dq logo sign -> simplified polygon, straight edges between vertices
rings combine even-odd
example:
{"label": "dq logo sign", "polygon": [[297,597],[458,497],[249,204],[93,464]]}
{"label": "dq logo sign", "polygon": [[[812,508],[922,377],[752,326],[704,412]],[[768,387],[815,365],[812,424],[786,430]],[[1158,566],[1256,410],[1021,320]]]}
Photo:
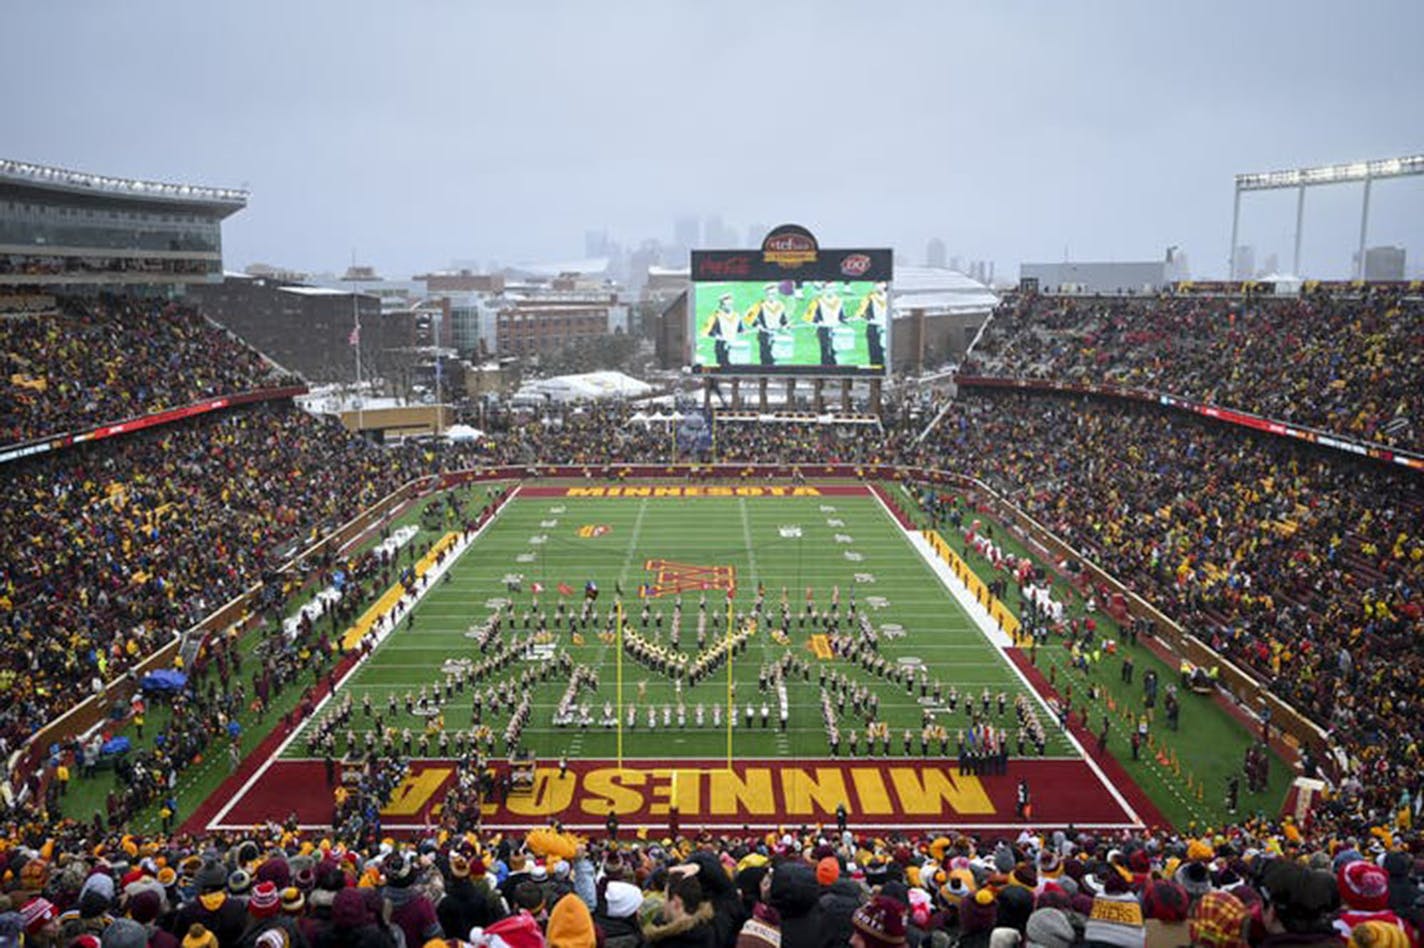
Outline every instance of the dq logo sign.
{"label": "dq logo sign", "polygon": [[864,274],[871,267],[871,258],[865,254],[856,253],[848,255],[841,260],[840,267],[841,273],[848,277],[856,277]]}
{"label": "dq logo sign", "polygon": [[591,524],[580,526],[577,531],[577,535],[582,538],[594,538],[603,536],[611,532],[611,527],[604,524]]}

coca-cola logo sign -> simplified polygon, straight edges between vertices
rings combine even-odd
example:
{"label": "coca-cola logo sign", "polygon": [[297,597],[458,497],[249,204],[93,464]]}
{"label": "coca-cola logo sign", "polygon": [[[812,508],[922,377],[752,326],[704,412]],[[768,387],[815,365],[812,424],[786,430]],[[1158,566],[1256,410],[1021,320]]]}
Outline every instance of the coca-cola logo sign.
{"label": "coca-cola logo sign", "polygon": [[843,258],[840,264],[840,272],[847,277],[857,277],[862,275],[870,269],[872,260],[868,254],[854,253]]}

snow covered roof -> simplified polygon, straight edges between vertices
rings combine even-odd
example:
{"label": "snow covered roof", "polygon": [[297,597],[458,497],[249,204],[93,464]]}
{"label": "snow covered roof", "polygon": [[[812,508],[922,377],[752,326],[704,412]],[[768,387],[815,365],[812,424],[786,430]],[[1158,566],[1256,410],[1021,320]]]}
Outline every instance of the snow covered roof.
{"label": "snow covered roof", "polygon": [[946,268],[902,265],[896,264],[892,289],[895,314],[897,318],[908,315],[911,310],[922,309],[931,314],[935,313],[992,310],[999,302],[998,296],[987,286],[957,271]]}
{"label": "snow covered roof", "polygon": [[555,262],[522,264],[511,267],[514,271],[539,276],[555,277],[565,274],[591,275],[605,273],[609,266],[609,257],[598,257],[576,260]]}
{"label": "snow covered roof", "polygon": [[617,371],[599,371],[530,381],[523,384],[514,399],[536,399],[558,403],[585,400],[597,400],[611,398],[634,398],[649,394],[653,388],[648,384]]}
{"label": "snow covered roof", "polygon": [[328,297],[353,295],[350,290],[340,290],[326,287],[314,286],[286,286],[279,287],[279,291],[305,296],[324,296]]}

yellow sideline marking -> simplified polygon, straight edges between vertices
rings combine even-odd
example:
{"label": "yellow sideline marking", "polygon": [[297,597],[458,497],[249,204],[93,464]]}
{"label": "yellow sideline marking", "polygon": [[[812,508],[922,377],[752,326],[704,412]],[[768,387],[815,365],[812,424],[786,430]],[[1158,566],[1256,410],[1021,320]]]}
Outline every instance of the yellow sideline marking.
{"label": "yellow sideline marking", "polygon": [[937,554],[950,566],[952,570],[965,584],[976,601],[983,602],[987,599],[989,615],[1012,640],[1017,642],[1020,628],[1020,622],[1010,609],[996,597],[989,596],[987,587],[979,577],[935,530],[927,530],[922,532]]}
{"label": "yellow sideline marking", "polygon": [[[379,618],[397,605],[403,594],[403,588],[399,582],[391,586],[373,605],[368,608],[346,632],[342,639],[342,650],[349,651],[357,648],[364,637]],[[434,566],[437,554],[453,545],[459,537],[454,531],[446,534],[432,546],[430,550],[415,564],[414,571],[418,579]]]}

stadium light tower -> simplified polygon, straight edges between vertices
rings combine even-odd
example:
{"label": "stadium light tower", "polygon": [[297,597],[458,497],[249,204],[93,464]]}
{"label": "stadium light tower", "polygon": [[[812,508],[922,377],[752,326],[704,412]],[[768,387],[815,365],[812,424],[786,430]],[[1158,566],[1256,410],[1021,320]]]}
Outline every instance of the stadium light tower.
{"label": "stadium light tower", "polygon": [[1242,191],[1297,189],[1297,199],[1293,262],[1293,275],[1299,276],[1306,187],[1356,182],[1364,182],[1358,253],[1356,259],[1356,278],[1363,278],[1364,256],[1367,234],[1371,187],[1373,180],[1424,174],[1424,153],[1411,156],[1289,170],[1236,175],[1231,242],[1228,266],[1228,274],[1234,279],[1237,247],[1240,205]]}

